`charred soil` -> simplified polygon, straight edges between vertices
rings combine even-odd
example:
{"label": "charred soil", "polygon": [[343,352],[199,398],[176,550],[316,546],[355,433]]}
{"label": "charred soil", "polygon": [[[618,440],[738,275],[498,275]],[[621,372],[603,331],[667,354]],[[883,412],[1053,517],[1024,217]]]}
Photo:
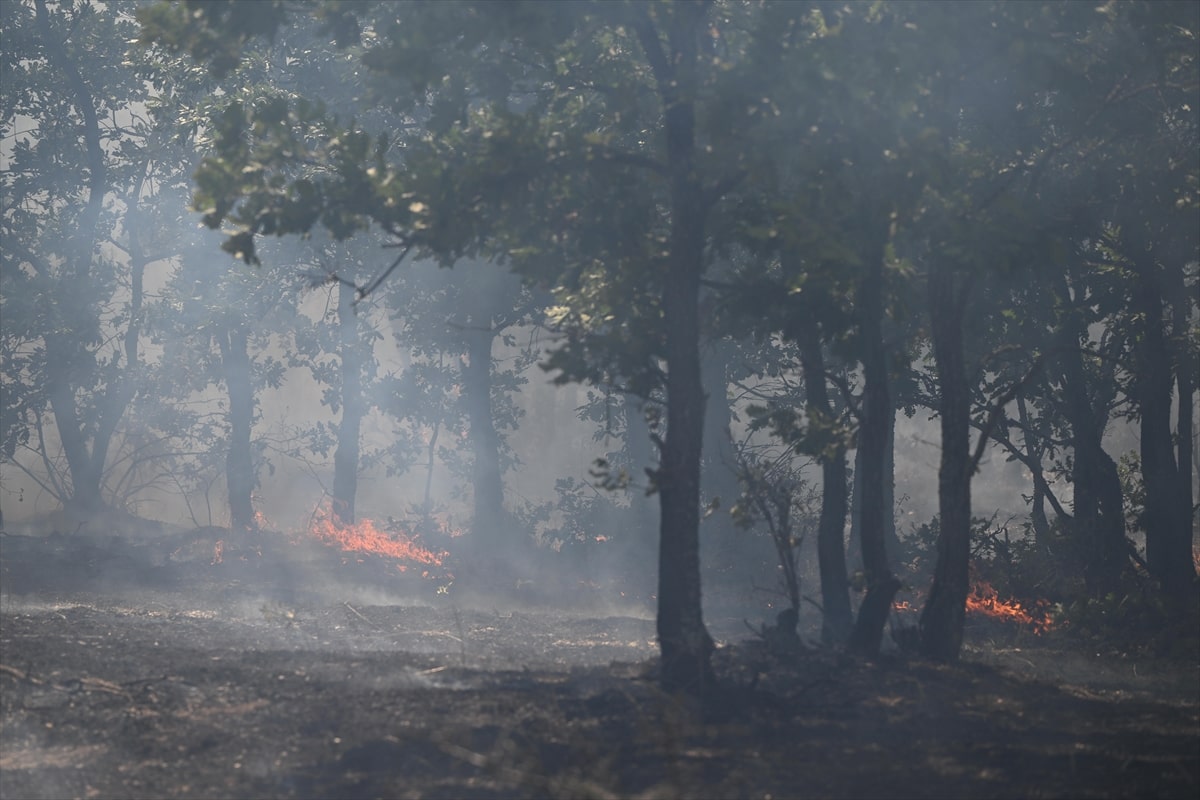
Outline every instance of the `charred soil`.
{"label": "charred soil", "polygon": [[425,797],[430,798],[560,797],[1194,797],[1200,786],[1200,692],[1195,661],[1130,660],[1088,651],[1063,634],[1035,638],[996,628],[975,630],[961,664],[937,665],[892,655],[868,663],[825,650],[770,651],[761,640],[727,638],[713,660],[728,688],[703,705],[661,694],[654,682],[654,624],[647,616],[591,615],[544,606],[468,607],[452,588],[405,582],[364,563],[325,565],[319,552],[289,551],[290,567],[263,570],[261,549],[227,547],[219,564],[204,544],[191,556],[176,549],[113,540],[87,548],[42,537],[0,537],[4,590],[0,634],[0,797],[11,798]]}

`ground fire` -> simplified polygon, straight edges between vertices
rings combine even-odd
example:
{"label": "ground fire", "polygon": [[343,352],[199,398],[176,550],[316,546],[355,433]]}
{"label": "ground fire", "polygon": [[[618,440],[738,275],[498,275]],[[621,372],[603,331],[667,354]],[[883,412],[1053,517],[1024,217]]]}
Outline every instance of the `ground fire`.
{"label": "ground fire", "polygon": [[[1041,635],[1054,627],[1048,612],[1049,603],[1045,601],[1036,601],[1030,606],[1012,598],[1004,599],[1000,597],[998,591],[986,580],[973,575],[971,586],[966,601],[966,612],[968,616],[982,617],[1011,622],[1028,627],[1036,634]],[[919,612],[924,599],[922,594],[915,601],[897,600],[893,603],[893,610],[903,615]]]}
{"label": "ground fire", "polygon": [[[345,551],[371,554],[393,558],[401,561],[431,566],[441,566],[447,554],[443,552],[435,552],[417,543],[415,538],[383,530],[373,520],[361,519],[350,525],[343,525],[336,521],[329,501],[321,502],[313,514],[306,532],[328,544],[334,545]],[[398,563],[396,568],[402,572],[407,571],[408,563]]]}
{"label": "ground fire", "polygon": [[1053,626],[1046,610],[1047,603],[1043,601],[1037,602],[1031,610],[1015,599],[1001,599],[996,589],[989,583],[981,579],[976,579],[966,600],[966,608],[968,615],[973,614],[1011,621],[1028,626],[1037,634],[1042,634]]}

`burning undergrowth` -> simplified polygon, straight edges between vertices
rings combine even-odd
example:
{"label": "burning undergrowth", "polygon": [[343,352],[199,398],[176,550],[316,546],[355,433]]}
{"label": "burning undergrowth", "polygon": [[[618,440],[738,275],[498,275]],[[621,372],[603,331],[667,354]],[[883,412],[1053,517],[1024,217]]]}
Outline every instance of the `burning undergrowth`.
{"label": "burning undergrowth", "polygon": [[389,519],[388,524],[382,525],[371,519],[359,519],[352,522],[343,522],[335,512],[332,501],[325,501],[317,506],[310,518],[307,528],[302,534],[290,537],[293,543],[313,539],[360,561],[367,557],[374,557],[389,565],[399,573],[418,572],[422,578],[452,581],[454,576],[448,570],[449,552],[443,549],[434,549],[424,544],[420,534],[408,531],[396,520]]}
{"label": "burning undergrowth", "polygon": [[17,595],[46,592],[62,595],[123,593],[134,590],[165,591],[190,595],[207,602],[262,596],[284,602],[320,602],[369,595],[411,599],[428,598],[447,591],[454,581],[453,559],[447,550],[427,540],[448,541],[451,537],[434,530],[430,537],[405,532],[406,526],[393,520],[384,525],[365,518],[348,525],[338,524],[325,506],[318,508],[304,528],[283,533],[265,525],[257,530],[236,530],[210,526],[187,530],[156,530],[149,536],[130,529],[111,532],[83,527],[70,534],[6,535],[0,541],[0,573],[6,594]]}
{"label": "burning undergrowth", "polygon": [[[1047,599],[1022,600],[1001,594],[992,583],[979,575],[978,570],[973,567],[970,572],[970,586],[966,601],[965,611],[968,623],[993,623],[1012,626],[1014,630],[1028,631],[1036,635],[1042,635],[1059,626],[1055,619],[1056,607]],[[893,604],[893,611],[902,625],[909,626],[916,624],[926,598],[926,591],[912,591],[913,599],[898,599]]]}

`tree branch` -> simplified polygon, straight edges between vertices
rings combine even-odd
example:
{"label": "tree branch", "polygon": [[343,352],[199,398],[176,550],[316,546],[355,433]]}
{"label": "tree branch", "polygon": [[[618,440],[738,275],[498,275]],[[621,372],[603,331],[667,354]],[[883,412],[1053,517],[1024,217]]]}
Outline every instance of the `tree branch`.
{"label": "tree branch", "polygon": [[984,454],[986,446],[997,423],[1004,413],[1004,407],[1016,397],[1037,376],[1045,362],[1046,355],[1044,354],[1037,358],[1023,377],[1012,385],[1006,392],[993,403],[986,422],[979,428],[980,436],[975,449],[968,464],[968,474],[972,475],[976,472]]}

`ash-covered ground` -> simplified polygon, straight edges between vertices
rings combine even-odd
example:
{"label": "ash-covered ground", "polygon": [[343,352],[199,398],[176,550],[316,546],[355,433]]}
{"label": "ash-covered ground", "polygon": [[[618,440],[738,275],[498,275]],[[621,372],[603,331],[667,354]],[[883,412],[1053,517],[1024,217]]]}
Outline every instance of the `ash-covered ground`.
{"label": "ash-covered ground", "polygon": [[328,797],[1194,797],[1200,786],[1200,687],[1194,662],[1132,660],[1086,650],[1063,635],[1038,637],[1000,627],[973,627],[964,664],[934,665],[890,655],[868,664],[814,646],[791,652],[771,651],[734,618],[714,620],[714,632],[724,643],[714,660],[727,689],[705,706],[663,695],[654,683],[654,623],[644,609],[601,608],[582,594],[575,608],[539,604],[537,596],[487,600],[445,580],[306,543],[223,541],[219,561],[212,532],[145,539],[0,536],[0,794],[3,798]]}

